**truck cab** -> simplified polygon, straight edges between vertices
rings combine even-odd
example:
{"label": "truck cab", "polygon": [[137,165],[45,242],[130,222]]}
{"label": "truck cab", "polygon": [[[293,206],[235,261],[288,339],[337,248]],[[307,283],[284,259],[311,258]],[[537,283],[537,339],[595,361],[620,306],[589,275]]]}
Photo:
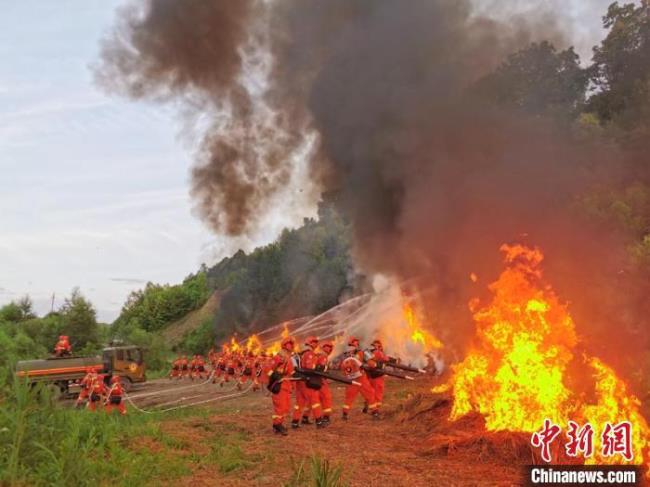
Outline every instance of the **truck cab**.
{"label": "truck cab", "polygon": [[111,371],[111,375],[119,375],[123,380],[124,386],[128,389],[132,383],[146,382],[146,370],[142,348],[134,346],[115,346],[104,348],[102,355],[102,360],[104,364],[104,370]]}

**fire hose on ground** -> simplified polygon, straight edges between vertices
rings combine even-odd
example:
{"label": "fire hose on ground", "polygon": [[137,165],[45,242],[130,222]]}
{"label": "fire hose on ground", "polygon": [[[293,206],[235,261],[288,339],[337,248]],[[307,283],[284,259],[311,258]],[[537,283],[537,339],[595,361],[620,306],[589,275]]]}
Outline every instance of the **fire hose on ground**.
{"label": "fire hose on ground", "polygon": [[[163,413],[209,403],[242,396],[248,393],[253,386],[253,382],[244,389],[233,394],[229,394],[211,398],[206,400],[195,402],[188,404],[181,404],[181,405],[164,409],[147,410],[143,409],[136,405],[128,394],[124,394],[126,399],[136,411],[147,414]],[[193,396],[191,397],[181,398],[178,402],[182,400],[187,400],[197,396]]]}

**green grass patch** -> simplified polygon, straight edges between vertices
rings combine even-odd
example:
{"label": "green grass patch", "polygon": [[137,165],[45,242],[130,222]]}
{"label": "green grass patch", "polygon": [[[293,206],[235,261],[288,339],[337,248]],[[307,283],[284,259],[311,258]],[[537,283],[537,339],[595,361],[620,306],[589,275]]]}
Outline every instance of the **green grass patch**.
{"label": "green grass patch", "polygon": [[316,456],[312,456],[309,462],[303,461],[294,465],[292,474],[289,480],[282,487],[349,487],[349,483],[346,482],[343,477],[343,466],[331,464],[329,460]]}
{"label": "green grass patch", "polygon": [[160,429],[157,415],[142,415],[133,413],[124,417],[61,407],[52,399],[47,390],[32,389],[16,380],[0,397],[0,485],[66,486],[71,485],[82,486],[108,482],[114,485],[141,485],[188,474],[189,470],[174,455],[168,445],[172,441]]}
{"label": "green grass patch", "polygon": [[206,463],[217,466],[220,472],[226,474],[251,468],[259,465],[260,455],[249,454],[244,451],[244,446],[250,439],[250,435],[244,431],[222,427],[209,423],[209,427],[202,428],[211,433],[208,439],[203,442],[210,447],[210,453],[202,460]]}

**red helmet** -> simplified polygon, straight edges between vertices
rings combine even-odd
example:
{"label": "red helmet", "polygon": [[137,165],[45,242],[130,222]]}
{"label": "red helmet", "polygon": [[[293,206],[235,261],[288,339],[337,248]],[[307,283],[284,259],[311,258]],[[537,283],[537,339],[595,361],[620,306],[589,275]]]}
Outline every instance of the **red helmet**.
{"label": "red helmet", "polygon": [[348,346],[358,346],[360,342],[359,343],[359,339],[353,336],[351,336],[348,341]]}
{"label": "red helmet", "polygon": [[320,344],[320,348],[322,349],[329,348],[330,353],[333,350],[334,346],[332,342],[330,341],[325,341]]}
{"label": "red helmet", "polygon": [[94,368],[92,367],[86,367],[85,370],[86,373],[90,373],[94,372]]}
{"label": "red helmet", "polygon": [[295,345],[295,341],[292,337],[288,336],[290,337],[285,337],[281,342],[281,348],[285,348],[287,344],[289,344],[290,343],[292,347]]}
{"label": "red helmet", "polygon": [[60,335],[59,338],[59,340],[62,340],[66,337],[64,335]]}
{"label": "red helmet", "polygon": [[305,343],[305,345],[315,348],[318,344],[319,341],[317,337],[313,336],[308,336],[310,337],[307,337],[304,343]]}
{"label": "red helmet", "polygon": [[120,377],[118,376],[113,376],[111,379],[111,383],[113,384],[121,382],[120,381]]}
{"label": "red helmet", "polygon": [[380,339],[374,339],[371,344],[372,346],[376,346],[378,347],[383,348],[383,345]]}

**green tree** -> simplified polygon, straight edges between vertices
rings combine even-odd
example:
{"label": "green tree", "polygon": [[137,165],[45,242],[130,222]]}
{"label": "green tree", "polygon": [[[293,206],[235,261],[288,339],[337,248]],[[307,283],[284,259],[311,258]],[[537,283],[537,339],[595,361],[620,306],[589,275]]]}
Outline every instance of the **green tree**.
{"label": "green tree", "polygon": [[78,350],[82,349],[88,345],[95,346],[99,344],[100,335],[99,326],[96,319],[96,312],[92,304],[83,296],[78,288],[74,288],[70,297],[66,299],[60,311],[63,324],[62,331],[70,337],[70,341],[74,349]]}
{"label": "green tree", "polygon": [[612,3],[603,19],[603,26],[610,31],[599,47],[594,47],[593,65],[590,70],[596,91],[589,101],[589,109],[597,114],[603,122],[613,122],[624,129],[638,129],[641,124],[646,130],[650,115],[650,3],[646,0],[642,0],[638,6],[633,3],[628,3],[621,5],[617,2]]}
{"label": "green tree", "polygon": [[34,318],[36,316],[33,311],[33,305],[29,296],[25,296],[17,301],[13,301],[6,305],[0,308],[0,320],[17,323]]}
{"label": "green tree", "polygon": [[482,99],[501,107],[535,116],[549,116],[566,120],[573,119],[581,110],[585,101],[589,73],[581,67],[579,57],[572,48],[558,52],[551,43],[546,41],[539,43],[535,43],[509,56],[507,60],[494,71],[478,81],[472,88],[472,92]]}

